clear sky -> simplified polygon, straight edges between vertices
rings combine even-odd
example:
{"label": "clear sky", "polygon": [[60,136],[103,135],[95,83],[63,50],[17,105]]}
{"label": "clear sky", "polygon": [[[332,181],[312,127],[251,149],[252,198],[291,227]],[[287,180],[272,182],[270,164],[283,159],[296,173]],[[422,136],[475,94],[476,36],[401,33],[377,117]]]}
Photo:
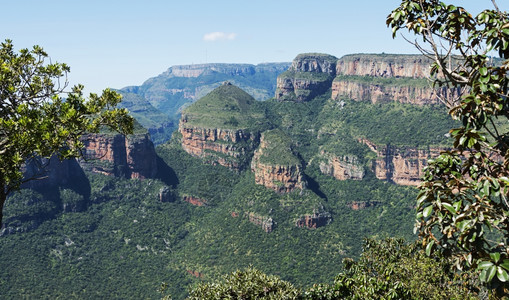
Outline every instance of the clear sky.
{"label": "clear sky", "polygon": [[[130,85],[140,85],[147,79],[158,75],[173,65],[208,63],[253,63],[291,61],[298,53],[311,52],[329,53],[338,57],[352,53],[416,53],[415,49],[400,37],[394,40],[385,24],[385,17],[400,4],[400,0],[316,0],[310,1],[288,0],[136,0],[0,0],[0,40],[12,39],[16,49],[40,45],[48,52],[53,61],[64,62],[71,66],[70,82],[84,84],[89,92],[98,92],[107,87],[120,88]],[[474,13],[491,6],[491,0],[453,0],[454,4],[463,6]],[[499,9],[509,10],[509,0],[498,0]]]}

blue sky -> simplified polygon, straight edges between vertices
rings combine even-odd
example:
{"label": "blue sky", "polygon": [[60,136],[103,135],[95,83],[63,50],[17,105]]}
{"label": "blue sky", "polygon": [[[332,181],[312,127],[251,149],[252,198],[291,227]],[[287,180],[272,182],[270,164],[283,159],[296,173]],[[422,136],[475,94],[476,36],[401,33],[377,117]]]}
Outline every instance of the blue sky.
{"label": "blue sky", "polygon": [[[321,52],[338,56],[353,53],[416,53],[415,49],[400,37],[394,40],[385,24],[385,17],[400,4],[400,0],[316,0],[312,1],[284,0],[206,0],[167,1],[159,0],[134,1],[130,0],[88,0],[84,1],[64,0],[34,0],[12,1],[0,0],[2,11],[0,22],[0,40],[12,39],[17,49],[39,44],[49,53],[53,61],[64,62],[71,66],[70,82],[84,84],[89,92],[98,92],[107,87],[120,88],[130,85],[140,85],[147,79],[161,73],[173,65],[219,62],[232,63],[253,63],[291,61],[297,54],[307,52]],[[491,8],[491,0],[456,0],[451,3],[463,6],[475,13],[485,8]],[[508,0],[498,0],[501,10],[509,10]]]}

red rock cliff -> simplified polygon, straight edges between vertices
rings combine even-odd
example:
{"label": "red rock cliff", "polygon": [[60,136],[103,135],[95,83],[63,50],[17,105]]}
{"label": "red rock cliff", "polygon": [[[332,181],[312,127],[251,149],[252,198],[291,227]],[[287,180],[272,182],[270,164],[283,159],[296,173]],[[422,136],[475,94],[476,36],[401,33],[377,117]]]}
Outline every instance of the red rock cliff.
{"label": "red rock cliff", "polygon": [[276,99],[282,100],[297,101],[297,102],[308,101],[329,89],[336,72],[336,64],[337,58],[331,55],[312,53],[298,55],[294,60],[289,70],[280,75],[277,80]]}
{"label": "red rock cliff", "polygon": [[363,138],[359,141],[367,145],[373,151],[377,153],[377,158],[373,164],[373,170],[378,179],[390,181],[400,185],[410,185],[414,186],[418,185],[423,174],[422,170],[427,164],[428,159],[436,157],[446,148],[439,148],[419,149],[408,147],[400,148],[393,146],[379,146]]}
{"label": "red rock cliff", "polygon": [[242,158],[255,146],[256,140],[256,136],[241,129],[235,130],[213,128],[215,129],[202,128],[186,125],[185,117],[184,115],[179,124],[179,131],[182,135],[181,145],[186,152],[196,157],[203,158],[206,163],[222,165],[232,169],[238,169],[242,167]]}
{"label": "red rock cliff", "polygon": [[349,179],[358,180],[363,180],[365,173],[363,165],[359,163],[358,158],[353,155],[347,155],[340,157],[321,151],[321,156],[326,160],[319,163],[319,167],[322,173],[328,175],[332,176],[339,180],[345,180]]}
{"label": "red rock cliff", "polygon": [[130,178],[153,178],[157,172],[156,153],[148,134],[140,134],[130,135],[126,137],[120,134],[91,134],[83,136],[85,160],[79,160],[82,167],[91,171],[112,176],[118,176]]}
{"label": "red rock cliff", "polygon": [[[273,162],[269,162],[263,159],[268,152],[272,151],[271,147],[285,147],[282,145],[271,145],[266,138],[267,131],[261,135],[259,148],[255,152],[251,164],[251,169],[254,173],[255,177],[255,183],[262,185],[279,193],[287,193],[298,189],[302,190],[304,188],[305,184],[302,173],[302,167],[297,159],[291,160],[287,163],[281,164],[276,160]],[[287,149],[286,152],[291,152],[291,149]]]}
{"label": "red rock cliff", "polygon": [[429,72],[432,61],[421,55],[414,55],[370,54],[354,54],[350,55],[346,55],[339,59],[336,65],[336,75],[343,75],[368,76],[379,77],[400,77],[423,78],[429,77]]}
{"label": "red rock cliff", "polygon": [[[424,105],[441,104],[441,103],[436,90],[430,86],[424,87],[410,86],[396,86],[377,84],[362,83],[348,80],[344,78],[341,80],[334,80],[332,84],[332,99],[337,99],[343,96],[345,96],[351,99],[361,101],[369,101],[373,103],[394,101],[404,103],[419,105]],[[457,90],[442,89],[440,92],[440,97],[448,97],[449,93],[457,94]]]}

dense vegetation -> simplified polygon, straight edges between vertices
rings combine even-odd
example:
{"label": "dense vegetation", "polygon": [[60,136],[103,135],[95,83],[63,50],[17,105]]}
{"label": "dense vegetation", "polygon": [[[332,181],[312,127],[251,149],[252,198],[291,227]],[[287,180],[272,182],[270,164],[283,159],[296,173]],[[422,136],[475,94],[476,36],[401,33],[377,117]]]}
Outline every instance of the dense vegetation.
{"label": "dense vegetation", "polygon": [[[361,277],[364,272],[373,272],[369,263],[347,264],[343,270],[343,260],[349,257],[358,258],[363,251],[362,237],[400,236],[411,242],[416,190],[377,179],[370,166],[377,155],[358,140],[365,137],[375,144],[425,148],[435,145],[448,146],[447,131],[454,123],[447,121],[444,107],[417,107],[406,104],[391,103],[373,104],[346,99],[332,100],[330,90],[306,102],[268,100],[261,103],[237,87],[225,84],[184,110],[183,115],[188,126],[225,129],[251,129],[258,133],[264,132],[268,148],[261,158],[266,163],[294,163],[302,166],[307,188],[281,195],[254,182],[254,174],[247,167],[240,171],[233,171],[221,166],[208,165],[185,152],[180,145],[182,136],[176,132],[170,141],[157,147],[159,173],[156,179],[130,180],[86,172],[73,184],[24,190],[9,199],[6,209],[6,219],[11,233],[0,237],[0,268],[9,271],[0,273],[0,293],[10,298],[45,296],[49,298],[71,296],[78,298],[155,298],[159,296],[157,289],[161,282],[167,282],[166,289],[176,300],[188,296],[188,288],[196,287],[193,293],[209,290],[205,282],[218,279],[229,280],[224,274],[247,268],[244,276],[282,283],[279,287],[288,288],[299,295],[317,299],[324,293],[355,295],[359,294],[345,278],[335,276],[340,272]],[[322,173],[323,151],[338,156],[356,156],[365,172],[363,180],[338,180]],[[296,226],[298,219],[315,213],[327,216],[327,225],[313,229]],[[410,255],[409,260],[422,255],[414,248],[389,243],[388,247]],[[421,294],[420,288],[408,284],[399,288],[395,295]],[[433,261],[425,261],[418,273],[434,267]],[[377,278],[373,281],[382,280],[382,286],[393,286],[393,279]],[[170,197],[161,202],[159,192],[167,190]],[[406,270],[398,270],[396,281],[407,275]],[[151,106],[140,103],[130,106],[137,109]],[[264,231],[263,222],[270,222],[271,230]],[[251,157],[255,149],[247,148],[246,157]],[[193,206],[190,199],[197,201],[203,206]],[[313,289],[312,285],[320,283],[321,290]],[[139,96],[128,95],[128,101]]]}

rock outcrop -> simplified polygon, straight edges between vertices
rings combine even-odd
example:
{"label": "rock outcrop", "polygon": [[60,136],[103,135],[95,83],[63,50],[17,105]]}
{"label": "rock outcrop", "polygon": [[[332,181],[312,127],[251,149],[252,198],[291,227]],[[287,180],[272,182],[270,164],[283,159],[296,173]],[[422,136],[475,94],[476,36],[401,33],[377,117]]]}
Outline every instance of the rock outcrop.
{"label": "rock outcrop", "polygon": [[314,53],[301,54],[296,57],[288,70],[280,75],[277,80],[276,99],[283,101],[298,101],[296,102],[308,101],[318,95],[322,94],[329,89],[336,73],[336,64],[337,58],[331,55]]}
{"label": "rock outcrop", "polygon": [[207,200],[192,196],[186,195],[187,196],[183,196],[183,201],[187,202],[195,206],[206,206],[207,204]]}
{"label": "rock outcrop", "polygon": [[183,149],[188,153],[196,157],[202,158],[206,163],[213,164],[218,164],[233,169],[241,169],[243,162],[243,158],[255,147],[258,137],[249,132],[245,132],[241,129],[226,129],[212,128],[212,129],[189,126],[186,123],[185,115],[184,114],[179,124],[179,131],[182,136],[181,144]]}
{"label": "rock outcrop", "polygon": [[355,155],[346,155],[339,157],[335,155],[322,151],[321,156],[326,160],[319,163],[319,167],[322,173],[328,175],[332,176],[339,180],[345,180],[349,179],[356,180],[362,180],[365,175],[365,171],[363,166]]}
{"label": "rock outcrop", "polygon": [[429,72],[432,61],[421,55],[377,54],[354,54],[341,57],[336,64],[336,75],[362,76],[383,77],[400,77],[421,78],[425,78],[429,77]]}
{"label": "rock outcrop", "polygon": [[251,169],[254,173],[255,177],[255,183],[262,185],[279,193],[287,193],[298,189],[302,190],[305,186],[302,173],[302,166],[298,158],[292,152],[291,140],[280,130],[271,130],[263,133],[260,139],[260,143],[259,147],[255,152],[251,164]]}
{"label": "rock outcrop", "polygon": [[257,214],[252,212],[246,212],[245,214],[249,221],[250,222],[256,225],[261,227],[265,232],[269,233],[273,231],[275,226],[275,223],[271,217],[263,216]]}
{"label": "rock outcrop", "polygon": [[156,153],[148,134],[137,134],[126,136],[119,134],[103,134],[89,134],[84,136],[82,140],[85,146],[84,153],[85,159],[81,159],[80,163],[83,168],[90,171],[111,176],[116,176],[128,178],[137,178],[141,179],[148,178],[153,178],[157,172]]}
{"label": "rock outcrop", "polygon": [[[363,82],[359,82],[351,80],[344,76],[334,80],[332,84],[332,99],[337,99],[345,95],[347,98],[359,101],[369,101],[373,103],[384,102],[389,102],[393,101],[403,103],[419,105],[428,105],[441,104],[439,96],[436,90],[430,86],[415,86],[409,85],[405,86],[397,85],[375,83]],[[451,91],[445,88],[440,91],[440,96],[444,97],[448,97],[451,92],[455,95],[455,90]]]}
{"label": "rock outcrop", "polygon": [[418,105],[428,105],[441,104],[441,99],[447,99],[457,96],[461,92],[457,89],[435,89],[428,80],[430,67],[432,61],[421,55],[363,54],[345,55],[337,61],[336,77],[332,83],[332,99],[337,99],[344,97],[359,101],[371,101],[372,103],[393,101]]}
{"label": "rock outcrop", "polygon": [[373,171],[378,179],[390,181],[400,185],[409,185],[414,186],[418,185],[423,174],[423,168],[427,165],[427,161],[431,158],[437,157],[444,148],[440,148],[418,149],[410,147],[398,147],[387,145],[379,146],[365,139],[359,141],[365,143],[373,151],[377,153],[377,158],[373,163]]}
{"label": "rock outcrop", "polygon": [[314,210],[312,214],[308,215],[305,215],[299,218],[295,221],[295,225],[298,227],[305,227],[313,229],[324,226],[328,225],[332,220],[331,214],[327,212],[322,211],[318,211]]}
{"label": "rock outcrop", "polygon": [[347,206],[351,208],[353,210],[360,210],[368,208],[377,206],[381,204],[379,201],[354,201],[347,203]]}
{"label": "rock outcrop", "polygon": [[211,164],[219,164],[237,170],[245,168],[259,140],[259,132],[267,123],[264,112],[253,97],[231,83],[225,82],[224,84],[194,103],[183,111],[179,124],[179,132],[181,136],[181,143],[183,150],[196,157],[202,158],[204,162]]}

